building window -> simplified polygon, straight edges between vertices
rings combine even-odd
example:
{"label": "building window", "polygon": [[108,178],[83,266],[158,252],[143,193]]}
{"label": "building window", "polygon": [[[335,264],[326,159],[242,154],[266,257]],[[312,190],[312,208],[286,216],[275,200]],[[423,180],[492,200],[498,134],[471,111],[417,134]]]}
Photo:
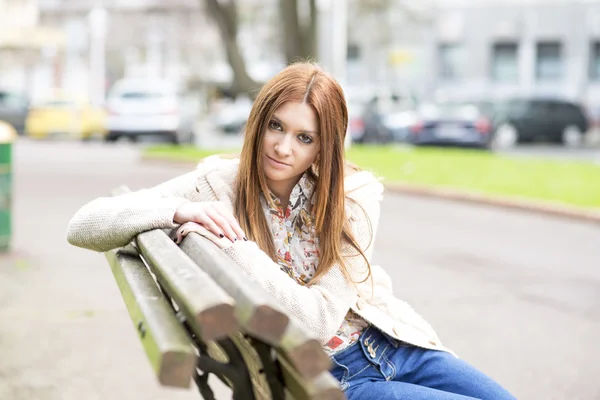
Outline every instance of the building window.
{"label": "building window", "polygon": [[600,41],[595,41],[597,42],[592,42],[591,46],[590,57],[590,69],[589,71],[590,79],[596,81],[600,80]]}
{"label": "building window", "polygon": [[442,80],[454,81],[462,79],[463,66],[465,65],[463,45],[458,44],[441,44],[438,49],[439,53],[439,75]]}
{"label": "building window", "polygon": [[519,77],[518,58],[518,47],[517,43],[510,43],[506,42],[504,43],[494,43],[492,50],[492,58],[491,71],[492,79],[497,82],[508,83],[512,83],[517,82]]}
{"label": "building window", "polygon": [[358,45],[353,43],[349,43],[347,47],[347,59],[352,61],[359,60],[360,58],[360,49]]}
{"label": "building window", "polygon": [[536,73],[536,77],[538,81],[557,81],[563,78],[562,46],[560,42],[539,42],[537,46]]}

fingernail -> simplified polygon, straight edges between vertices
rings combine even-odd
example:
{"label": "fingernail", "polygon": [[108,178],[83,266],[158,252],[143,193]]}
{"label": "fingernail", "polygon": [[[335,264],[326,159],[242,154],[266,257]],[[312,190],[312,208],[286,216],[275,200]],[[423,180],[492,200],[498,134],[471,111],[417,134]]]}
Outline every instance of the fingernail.
{"label": "fingernail", "polygon": [[234,237],[234,242],[238,240],[237,237]]}
{"label": "fingernail", "polygon": [[220,233],[222,234],[219,234],[220,238],[224,238],[224,234]]}
{"label": "fingernail", "polygon": [[244,241],[248,241],[247,237],[244,236],[243,239]]}

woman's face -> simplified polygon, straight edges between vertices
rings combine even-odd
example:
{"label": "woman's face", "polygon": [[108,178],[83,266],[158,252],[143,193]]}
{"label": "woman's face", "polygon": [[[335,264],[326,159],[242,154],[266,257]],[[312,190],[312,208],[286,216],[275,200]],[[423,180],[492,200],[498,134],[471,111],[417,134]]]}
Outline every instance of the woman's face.
{"label": "woman's face", "polygon": [[278,197],[288,196],[302,175],[312,165],[320,150],[320,136],[318,130],[318,118],[312,107],[304,103],[288,102],[278,108],[267,125],[263,142],[263,163],[269,189]]}

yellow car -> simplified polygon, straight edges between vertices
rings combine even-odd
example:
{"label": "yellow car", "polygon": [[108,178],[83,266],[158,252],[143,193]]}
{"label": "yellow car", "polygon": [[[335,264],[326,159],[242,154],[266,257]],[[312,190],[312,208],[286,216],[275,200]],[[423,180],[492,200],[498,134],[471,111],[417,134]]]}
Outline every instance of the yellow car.
{"label": "yellow car", "polygon": [[104,109],[92,105],[84,97],[66,93],[56,92],[31,106],[25,122],[25,132],[26,136],[39,139],[59,136],[85,140],[89,139],[95,134],[106,135]]}

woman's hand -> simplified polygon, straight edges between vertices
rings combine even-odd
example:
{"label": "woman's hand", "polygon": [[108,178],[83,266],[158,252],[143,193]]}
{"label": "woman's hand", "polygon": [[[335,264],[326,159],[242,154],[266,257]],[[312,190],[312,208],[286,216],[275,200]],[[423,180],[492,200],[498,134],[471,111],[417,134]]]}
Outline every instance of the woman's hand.
{"label": "woman's hand", "polygon": [[181,205],[176,211],[174,217],[174,222],[182,225],[177,231],[177,242],[178,244],[189,231],[198,231],[194,225],[187,225],[190,230],[181,236],[180,233],[185,223],[192,222],[200,225],[213,234],[218,238],[228,238],[232,243],[238,240],[247,240],[244,232],[235,218],[225,205],[220,202],[217,201],[213,202],[191,202]]}
{"label": "woman's hand", "polygon": [[192,232],[195,232],[206,238],[210,240],[220,248],[224,249],[232,245],[233,243],[230,239],[226,237],[222,238],[216,235],[212,232],[207,229],[202,225],[195,222],[186,222],[177,229],[175,241],[178,245],[182,241],[185,236]]}

